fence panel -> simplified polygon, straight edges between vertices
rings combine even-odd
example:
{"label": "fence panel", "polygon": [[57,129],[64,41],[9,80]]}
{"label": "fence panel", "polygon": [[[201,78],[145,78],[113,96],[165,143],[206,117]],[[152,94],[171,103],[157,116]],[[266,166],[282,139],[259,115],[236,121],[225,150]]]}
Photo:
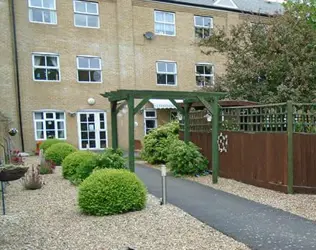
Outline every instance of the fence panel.
{"label": "fence panel", "polygon": [[303,187],[307,188],[308,187],[312,188],[312,187],[316,188],[316,135],[306,134],[294,134],[294,186],[298,189],[299,187]]}

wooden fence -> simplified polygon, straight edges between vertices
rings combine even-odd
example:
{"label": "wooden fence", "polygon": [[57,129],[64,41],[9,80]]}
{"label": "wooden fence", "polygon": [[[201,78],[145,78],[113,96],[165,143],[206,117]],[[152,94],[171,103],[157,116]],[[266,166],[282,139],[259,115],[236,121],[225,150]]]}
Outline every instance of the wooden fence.
{"label": "wooden fence", "polygon": [[[237,180],[242,182],[283,192],[290,192],[309,193],[316,193],[316,104],[303,104],[287,102],[289,103],[222,108],[220,114],[220,133],[228,136],[228,141],[227,152],[221,152],[219,157],[220,163],[220,167],[219,172],[220,176]],[[208,158],[210,170],[211,168],[212,156],[211,133],[212,129],[211,124],[207,118],[211,115],[206,110],[190,112],[190,140],[201,148],[202,154]],[[183,132],[180,132],[180,138],[183,139]]]}
{"label": "wooden fence", "polygon": [[[228,136],[228,147],[227,152],[220,152],[220,177],[229,178],[249,184],[274,190],[283,192],[287,192],[287,178],[288,174],[287,149],[287,133],[252,133],[228,131],[221,131],[223,134]],[[294,192],[301,193],[316,193],[316,135],[312,134],[294,134]],[[190,140],[201,148],[201,152],[209,161],[209,167],[211,170],[211,133],[205,132],[190,132]],[[183,133],[180,131],[180,138],[183,139]]]}

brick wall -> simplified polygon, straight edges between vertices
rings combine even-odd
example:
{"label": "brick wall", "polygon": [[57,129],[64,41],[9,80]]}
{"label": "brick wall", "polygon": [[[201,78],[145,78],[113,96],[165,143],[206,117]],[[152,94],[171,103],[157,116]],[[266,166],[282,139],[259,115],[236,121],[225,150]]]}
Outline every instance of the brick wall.
{"label": "brick wall", "polygon": [[[227,29],[240,20],[240,15],[234,13],[174,5],[138,0],[105,0],[99,1],[100,29],[79,28],[74,26],[73,1],[57,1],[57,25],[29,23],[27,1],[15,0],[18,47],[18,56],[20,67],[22,114],[26,151],[35,150],[33,115],[33,110],[49,109],[64,110],[66,114],[67,130],[67,140],[78,147],[77,118],[71,116],[66,112],[76,112],[80,110],[93,109],[103,110],[109,112],[109,102],[99,94],[120,88],[130,89],[173,90],[193,91],[197,89],[195,82],[195,63],[202,62],[214,63],[216,74],[222,74],[225,70],[225,57],[220,55],[212,56],[204,56],[195,44],[194,31],[194,14],[214,17],[214,26],[223,26]],[[0,28],[8,35],[0,37],[2,57],[0,71],[1,107],[12,119],[14,124],[17,124],[17,118],[16,97],[14,85],[12,52],[2,45],[11,45],[9,22],[8,0],[0,0]],[[32,52],[59,53],[61,78],[61,82],[39,82],[33,81],[32,68]],[[102,65],[103,82],[98,84],[83,84],[77,82],[76,55],[90,55],[102,57]],[[157,36],[151,41],[145,39],[143,35],[146,31],[154,31],[154,9],[176,12],[176,37]],[[178,72],[178,86],[156,86],[156,64],[157,60],[171,60],[177,62]],[[123,148],[127,148],[127,122],[124,117],[119,119],[119,130],[120,144]],[[136,120],[139,125],[136,129],[136,139],[141,139],[144,132],[142,114],[136,114]],[[95,98],[96,104],[91,106],[86,102],[89,97]],[[108,135],[111,135],[110,124],[110,114],[108,113]]]}

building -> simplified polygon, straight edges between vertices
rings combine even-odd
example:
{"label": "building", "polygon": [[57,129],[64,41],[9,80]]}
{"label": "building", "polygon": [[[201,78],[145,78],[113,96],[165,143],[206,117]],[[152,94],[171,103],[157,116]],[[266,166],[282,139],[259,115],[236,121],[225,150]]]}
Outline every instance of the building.
{"label": "building", "polygon": [[[266,17],[282,10],[280,3],[263,0],[107,0],[84,1],[69,0],[0,0],[0,22],[2,34],[0,38],[1,48],[0,85],[1,97],[0,110],[3,115],[10,118],[10,126],[19,128],[20,134],[14,138],[14,146],[28,152],[36,150],[36,143],[51,137],[64,139],[81,149],[101,149],[111,144],[109,104],[99,93],[119,89],[194,91],[205,85],[213,83],[215,74],[222,74],[225,70],[225,57],[221,55],[207,56],[202,53],[196,43],[200,38],[211,35],[213,27],[222,26],[228,29],[232,25],[242,21],[251,13],[255,12]],[[169,121],[174,114],[173,106],[163,101],[151,100],[136,116],[137,125],[134,138],[141,140],[146,132],[159,124]],[[119,143],[122,148],[127,148],[127,116],[124,108],[119,115]]]}

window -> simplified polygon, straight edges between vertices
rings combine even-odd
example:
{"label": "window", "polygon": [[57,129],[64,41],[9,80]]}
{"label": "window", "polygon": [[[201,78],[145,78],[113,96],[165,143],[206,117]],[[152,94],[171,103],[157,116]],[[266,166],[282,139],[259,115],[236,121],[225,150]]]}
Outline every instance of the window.
{"label": "window", "polygon": [[148,109],[144,111],[144,124],[145,134],[148,134],[150,131],[151,130],[157,127],[157,115],[156,110],[152,109]]}
{"label": "window", "polygon": [[55,0],[28,0],[29,8],[29,18],[30,22],[42,23],[51,24],[57,24],[56,4]]}
{"label": "window", "polygon": [[101,65],[101,59],[98,57],[94,57],[78,56],[77,58],[78,78],[78,82],[97,83],[98,83],[102,82]]}
{"label": "window", "polygon": [[177,83],[177,66],[175,62],[165,62],[161,61],[156,63],[157,77],[157,84],[160,85],[176,85]]}
{"label": "window", "polygon": [[99,28],[99,16],[98,3],[93,2],[79,1],[74,1],[74,20],[75,26],[80,27]]}
{"label": "window", "polygon": [[55,54],[33,54],[32,58],[33,64],[33,79],[36,81],[60,81],[59,57],[59,56]]}
{"label": "window", "polygon": [[65,117],[65,113],[63,112],[46,111],[44,112],[34,112],[34,119],[35,135],[35,139],[38,140],[45,140],[51,138],[66,139]]}
{"label": "window", "polygon": [[209,86],[213,85],[214,81],[214,66],[211,64],[196,64],[196,82],[197,86],[203,87],[204,86]]}
{"label": "window", "polygon": [[195,34],[196,37],[201,39],[206,38],[210,36],[210,31],[213,27],[213,20],[211,17],[195,16],[194,16]]}
{"label": "window", "polygon": [[155,24],[155,33],[158,35],[164,35],[171,36],[175,36],[175,13],[170,12],[156,11],[154,12]]}

